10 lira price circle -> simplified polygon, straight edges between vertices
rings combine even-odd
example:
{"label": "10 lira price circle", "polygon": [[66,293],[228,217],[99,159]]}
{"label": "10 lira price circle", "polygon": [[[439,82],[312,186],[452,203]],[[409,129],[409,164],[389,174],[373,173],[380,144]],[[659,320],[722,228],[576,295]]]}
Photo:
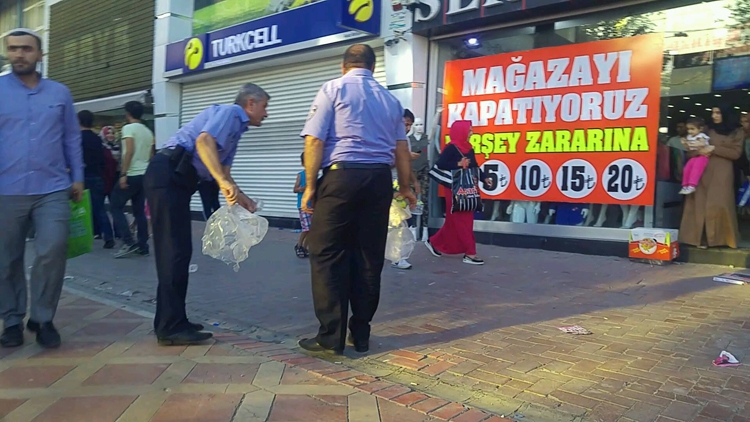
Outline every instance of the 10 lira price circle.
{"label": "10 lira price circle", "polygon": [[648,176],[644,167],[636,161],[631,159],[618,159],[609,164],[602,174],[602,181],[605,191],[613,198],[619,201],[629,201],[635,199],[643,193],[648,183]]}
{"label": "10 lira price circle", "polygon": [[515,174],[515,184],[520,193],[528,197],[535,198],[543,195],[548,192],[553,183],[553,176],[552,171],[548,164],[541,160],[534,159],[526,161],[519,166]]}

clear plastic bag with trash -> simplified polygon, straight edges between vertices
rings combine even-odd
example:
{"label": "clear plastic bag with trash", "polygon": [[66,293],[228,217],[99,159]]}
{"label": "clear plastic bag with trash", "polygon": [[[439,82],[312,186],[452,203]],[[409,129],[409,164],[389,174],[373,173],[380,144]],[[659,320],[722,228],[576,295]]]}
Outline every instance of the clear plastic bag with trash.
{"label": "clear plastic bag with trash", "polygon": [[239,264],[248,258],[250,248],[260,243],[267,233],[269,224],[266,219],[245,209],[238,205],[226,205],[221,207],[208,219],[202,240],[202,250],[203,254],[222,261],[233,267],[235,272],[239,271]]}
{"label": "clear plastic bag with trash", "polygon": [[395,198],[392,202],[389,214],[389,225],[386,246],[385,258],[391,262],[395,263],[403,259],[408,259],[413,251],[416,243],[413,233],[409,229],[405,221],[411,218],[411,213],[405,201]]}

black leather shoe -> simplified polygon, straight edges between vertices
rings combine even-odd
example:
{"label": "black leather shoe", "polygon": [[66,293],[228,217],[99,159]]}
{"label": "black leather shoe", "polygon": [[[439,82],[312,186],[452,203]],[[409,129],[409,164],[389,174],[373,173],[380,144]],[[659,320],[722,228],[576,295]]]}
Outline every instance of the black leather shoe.
{"label": "black leather shoe", "polygon": [[32,320],[28,320],[26,327],[30,332],[34,332],[34,333],[38,332],[41,328],[40,324],[37,322]]}
{"label": "black leather shoe", "polygon": [[39,345],[44,348],[50,349],[54,348],[58,348],[61,344],[61,339],[60,335],[52,323],[53,322],[47,322],[40,325],[38,330],[36,333],[36,340]]}
{"label": "black leather shoe", "polygon": [[367,353],[369,350],[369,342],[368,340],[360,341],[355,341],[352,335],[350,333],[347,339],[348,343],[348,344],[354,346],[355,351],[358,353]]}
{"label": "black leather shoe", "polygon": [[160,345],[167,346],[190,345],[199,344],[213,337],[212,333],[192,331],[190,329],[182,332],[167,336],[158,337],[158,342]]}
{"label": "black leather shoe", "polygon": [[315,338],[311,338],[309,339],[303,339],[298,342],[298,345],[303,349],[310,352],[315,353],[328,353],[338,355],[342,355],[343,351],[335,349],[326,348],[319,344]]}
{"label": "black leather shoe", "polygon": [[20,325],[15,325],[5,328],[0,338],[0,345],[4,348],[18,347],[23,345],[24,341],[22,325],[18,324]]}
{"label": "black leather shoe", "polygon": [[191,330],[196,331],[203,331],[205,327],[201,324],[197,323],[188,322],[189,325]]}

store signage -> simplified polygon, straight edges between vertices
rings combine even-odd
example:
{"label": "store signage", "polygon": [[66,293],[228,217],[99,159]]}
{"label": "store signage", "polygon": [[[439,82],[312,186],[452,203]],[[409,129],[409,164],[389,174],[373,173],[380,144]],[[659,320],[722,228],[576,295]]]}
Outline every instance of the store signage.
{"label": "store signage", "polygon": [[[449,128],[455,120],[471,120],[473,127],[472,142],[478,161],[493,184],[479,183],[484,197],[498,199],[578,203],[653,205],[654,195],[662,57],[662,38],[658,34],[548,48],[448,62],[445,67],[443,127]],[[443,141],[450,142],[446,128]]]}
{"label": "store signage", "polygon": [[167,77],[195,72],[268,56],[312,48],[367,35],[378,35],[380,31],[380,0],[323,0],[230,27],[192,37],[167,46],[165,71]]}
{"label": "store signage", "polygon": [[534,10],[543,7],[565,3],[569,4],[578,0],[420,0],[419,4],[415,10],[414,17],[415,23],[414,30],[419,31],[438,26],[466,21],[484,17]]}

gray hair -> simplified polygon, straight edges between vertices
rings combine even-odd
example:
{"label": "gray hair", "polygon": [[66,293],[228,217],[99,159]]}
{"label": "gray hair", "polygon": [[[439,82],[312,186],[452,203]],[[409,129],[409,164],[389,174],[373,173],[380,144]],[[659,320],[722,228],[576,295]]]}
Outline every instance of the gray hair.
{"label": "gray hair", "polygon": [[251,83],[246,83],[241,87],[235,100],[235,104],[245,107],[245,105],[250,98],[256,101],[270,100],[270,95],[258,85]]}

